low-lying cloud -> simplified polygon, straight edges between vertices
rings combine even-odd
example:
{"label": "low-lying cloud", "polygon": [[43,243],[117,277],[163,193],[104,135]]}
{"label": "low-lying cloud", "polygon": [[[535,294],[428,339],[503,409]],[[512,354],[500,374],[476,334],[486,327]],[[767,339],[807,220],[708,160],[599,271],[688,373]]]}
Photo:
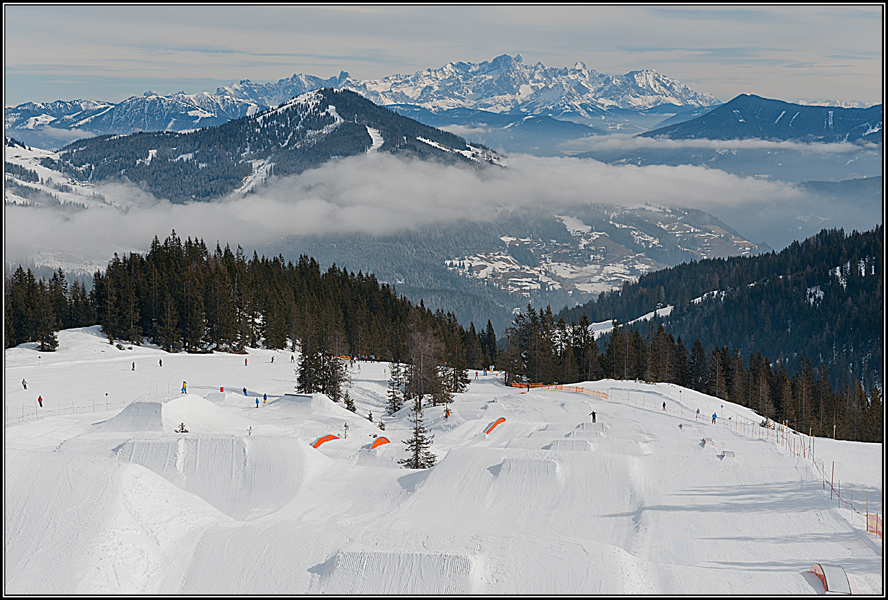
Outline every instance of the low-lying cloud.
{"label": "low-lying cloud", "polygon": [[46,208],[6,206],[5,246],[7,261],[33,257],[41,252],[92,255],[146,250],[155,235],[162,241],[174,229],[180,237],[202,238],[212,250],[215,244],[249,247],[289,235],[318,235],[359,232],[380,235],[428,225],[452,223],[462,220],[485,221],[496,219],[503,209],[543,209],[554,213],[571,207],[594,204],[640,206],[646,203],[702,209],[798,199],[802,193],[792,185],[736,176],[717,170],[691,166],[614,166],[591,160],[512,155],[504,168],[492,167],[477,169],[404,159],[384,153],[341,159],[296,176],[276,179],[250,193],[234,195],[213,203],[172,204],[126,185],[105,185],[96,190],[117,206],[69,212]]}
{"label": "low-lying cloud", "polygon": [[634,135],[611,134],[604,136],[592,136],[565,142],[564,148],[575,152],[582,151],[608,151],[669,150],[696,149],[723,150],[758,150],[775,151],[779,150],[821,155],[852,154],[867,150],[880,153],[880,147],[876,144],[865,142],[808,143],[795,141],[777,141],[754,138],[750,139],[741,139],[723,140],[700,138],[696,139],[672,139],[664,137],[641,137]]}

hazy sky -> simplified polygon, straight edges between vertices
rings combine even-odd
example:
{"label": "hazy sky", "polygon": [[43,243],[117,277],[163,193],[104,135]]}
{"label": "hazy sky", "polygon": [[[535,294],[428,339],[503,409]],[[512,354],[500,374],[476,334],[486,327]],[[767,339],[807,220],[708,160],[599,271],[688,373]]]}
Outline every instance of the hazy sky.
{"label": "hazy sky", "polygon": [[5,105],[15,105],[29,101],[92,99],[116,102],[151,89],[163,93],[213,91],[219,86],[244,79],[260,82],[275,81],[299,73],[328,78],[344,70],[357,79],[377,79],[397,73],[405,74],[458,61],[479,63],[503,54],[522,55],[526,63],[540,62],[549,67],[569,67],[580,61],[598,72],[615,75],[638,69],[652,69],[726,102],[742,92],[793,102],[826,100],[882,102],[884,6],[877,4],[841,5],[624,6],[333,6],[179,6],[157,5],[110,6],[8,5],[4,5]]}

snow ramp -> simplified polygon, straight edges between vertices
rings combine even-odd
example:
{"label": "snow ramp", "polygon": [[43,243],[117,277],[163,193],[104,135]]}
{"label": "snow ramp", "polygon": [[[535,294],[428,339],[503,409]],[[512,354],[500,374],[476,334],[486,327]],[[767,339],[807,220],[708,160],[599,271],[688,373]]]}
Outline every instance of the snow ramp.
{"label": "snow ramp", "polygon": [[92,431],[96,433],[163,431],[162,402],[156,402],[134,401],[128,405],[119,413],[106,421],[95,424]]}
{"label": "snow ramp", "polygon": [[385,594],[410,595],[439,594],[451,595],[472,593],[475,567],[472,557],[463,554],[439,553],[361,551],[344,550],[338,552],[329,560],[310,569],[313,579],[308,594],[342,595]]}
{"label": "snow ramp", "polygon": [[223,513],[237,520],[245,520],[266,514],[281,507],[292,499],[304,483],[307,447],[296,438],[265,438],[257,436],[195,435],[163,434],[155,437],[140,436],[128,440],[115,449],[115,459],[122,461],[142,465],[178,487],[199,497]]}

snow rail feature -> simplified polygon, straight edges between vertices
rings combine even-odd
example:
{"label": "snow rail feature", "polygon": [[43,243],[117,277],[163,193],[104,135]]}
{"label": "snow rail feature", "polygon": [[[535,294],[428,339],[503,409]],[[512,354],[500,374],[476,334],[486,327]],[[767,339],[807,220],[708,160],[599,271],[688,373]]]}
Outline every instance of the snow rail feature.
{"label": "snow rail feature", "polygon": [[824,585],[826,592],[844,594],[852,594],[850,584],[847,575],[842,567],[837,565],[829,565],[818,563],[811,566],[810,572],[815,573]]}
{"label": "snow rail feature", "polygon": [[317,448],[324,443],[331,440],[336,439],[341,439],[337,436],[332,434],[328,434],[317,438],[314,442],[310,443],[313,448]]}
{"label": "snow rail feature", "polygon": [[390,439],[389,441],[386,437],[378,437],[373,443],[370,448],[370,450],[373,450],[382,445],[390,443]]}
{"label": "snow rail feature", "polygon": [[506,420],[505,417],[500,417],[500,418],[490,424],[485,428],[484,433],[487,434],[491,433],[498,425],[502,423]]}

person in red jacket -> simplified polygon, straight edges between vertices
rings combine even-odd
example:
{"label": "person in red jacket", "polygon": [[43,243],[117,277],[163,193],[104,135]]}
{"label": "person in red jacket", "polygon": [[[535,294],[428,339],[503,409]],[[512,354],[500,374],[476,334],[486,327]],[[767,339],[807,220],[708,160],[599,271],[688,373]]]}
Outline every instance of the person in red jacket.
{"label": "person in red jacket", "polygon": [[39,396],[38,399],[39,406],[42,407],[42,396]]}

